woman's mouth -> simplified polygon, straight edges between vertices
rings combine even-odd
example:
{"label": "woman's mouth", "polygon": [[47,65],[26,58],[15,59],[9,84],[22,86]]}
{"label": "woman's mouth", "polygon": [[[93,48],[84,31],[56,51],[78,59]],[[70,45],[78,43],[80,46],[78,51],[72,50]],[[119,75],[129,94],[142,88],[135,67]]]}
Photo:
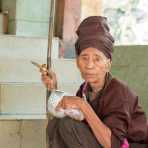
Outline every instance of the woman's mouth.
{"label": "woman's mouth", "polygon": [[95,74],[85,73],[85,75],[84,73],[85,77],[90,78],[97,76]]}

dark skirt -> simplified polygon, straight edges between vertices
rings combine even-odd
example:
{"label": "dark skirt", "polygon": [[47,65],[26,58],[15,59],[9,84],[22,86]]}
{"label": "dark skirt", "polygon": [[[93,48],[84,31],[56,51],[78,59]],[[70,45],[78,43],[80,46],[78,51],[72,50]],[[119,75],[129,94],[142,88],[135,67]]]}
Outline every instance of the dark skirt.
{"label": "dark skirt", "polygon": [[[89,126],[84,122],[77,121],[67,117],[59,119],[60,118],[54,118],[51,120],[49,120],[47,128],[47,133],[48,137],[47,137],[49,148],[103,148],[98,142],[92,132]],[[132,143],[130,143],[130,148],[148,148],[148,145],[144,144]]]}
{"label": "dark skirt", "polygon": [[74,120],[68,117],[64,117],[66,118],[59,119],[55,118],[49,121],[47,129],[48,140],[49,144],[49,148],[102,148],[102,147],[98,142],[95,137],[86,123]]}

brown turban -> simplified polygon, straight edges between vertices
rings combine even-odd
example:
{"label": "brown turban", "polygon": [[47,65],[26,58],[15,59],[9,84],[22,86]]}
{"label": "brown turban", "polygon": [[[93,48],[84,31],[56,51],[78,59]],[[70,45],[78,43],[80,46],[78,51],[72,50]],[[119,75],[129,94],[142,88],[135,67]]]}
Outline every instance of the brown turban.
{"label": "brown turban", "polygon": [[75,44],[76,55],[77,54],[78,56],[81,52],[83,50],[87,48],[92,47],[97,49],[103,52],[106,57],[112,59],[112,55],[113,49],[114,40],[110,32],[109,28],[107,24],[107,19],[106,17],[98,16],[91,16],[82,21],[78,28],[76,32],[78,36],[78,38]]}

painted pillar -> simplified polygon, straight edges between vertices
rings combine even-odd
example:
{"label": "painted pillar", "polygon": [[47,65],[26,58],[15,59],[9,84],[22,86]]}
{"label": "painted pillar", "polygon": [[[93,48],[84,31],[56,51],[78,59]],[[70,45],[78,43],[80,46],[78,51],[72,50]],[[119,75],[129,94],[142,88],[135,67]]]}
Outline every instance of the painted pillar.
{"label": "painted pillar", "polygon": [[75,32],[78,26],[83,19],[89,16],[94,15],[101,15],[101,0],[65,0],[64,18],[63,35],[63,39],[65,46],[65,54],[64,54],[66,58],[70,58],[74,57],[75,53],[74,52],[74,45],[76,38],[77,37]]}
{"label": "painted pillar", "polygon": [[43,37],[48,35],[49,22],[50,8],[50,0],[37,0],[39,1],[33,0],[2,0],[2,11],[8,11],[9,21],[9,34],[14,34],[20,36],[43,36]]}

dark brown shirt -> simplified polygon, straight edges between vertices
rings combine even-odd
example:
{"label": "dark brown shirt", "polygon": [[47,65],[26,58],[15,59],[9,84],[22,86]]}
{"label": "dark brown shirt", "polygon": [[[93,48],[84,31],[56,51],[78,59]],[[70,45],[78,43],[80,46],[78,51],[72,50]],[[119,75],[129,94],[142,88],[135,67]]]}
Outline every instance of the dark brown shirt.
{"label": "dark brown shirt", "polygon": [[[120,147],[122,142],[124,138],[127,138],[129,142],[135,142],[146,143],[147,139],[148,130],[147,129],[147,121],[146,116],[142,108],[139,104],[138,100],[138,96],[123,82],[115,78],[113,78],[109,76],[106,80],[105,85],[102,90],[98,93],[97,98],[92,101],[88,101],[98,116],[110,129],[112,133],[111,141],[112,143],[112,148],[116,148]],[[82,89],[84,84],[83,83],[77,93],[77,96],[82,97]],[[86,89],[86,95],[89,100],[89,95],[90,89]]]}

